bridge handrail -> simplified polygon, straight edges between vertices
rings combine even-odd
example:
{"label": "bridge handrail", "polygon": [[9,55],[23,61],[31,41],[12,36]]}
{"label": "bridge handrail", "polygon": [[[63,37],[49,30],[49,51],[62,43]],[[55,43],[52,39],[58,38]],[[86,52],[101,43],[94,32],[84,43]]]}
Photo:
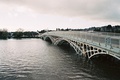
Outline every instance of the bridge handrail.
{"label": "bridge handrail", "polygon": [[103,33],[94,32],[90,32],[78,31],[51,31],[53,32],[48,32],[44,34],[45,36],[45,34],[48,35],[60,36],[63,37],[70,38],[83,41],[86,42],[91,43],[96,45],[105,47],[109,49],[110,50],[115,50],[116,52],[120,52],[120,37],[116,36],[105,35],[105,33],[103,36]]}

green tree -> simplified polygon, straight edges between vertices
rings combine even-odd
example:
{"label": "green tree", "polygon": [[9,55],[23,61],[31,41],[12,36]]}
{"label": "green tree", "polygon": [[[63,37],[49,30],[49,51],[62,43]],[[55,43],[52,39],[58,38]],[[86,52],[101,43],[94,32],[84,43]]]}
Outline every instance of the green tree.
{"label": "green tree", "polygon": [[23,32],[24,30],[20,28],[15,32],[13,34],[14,38],[22,38],[23,36]]}
{"label": "green tree", "polygon": [[36,32],[31,31],[30,33],[30,31],[26,31],[25,33],[24,31],[24,37],[26,37],[30,38],[34,37],[38,35],[38,33]]}
{"label": "green tree", "polygon": [[7,39],[8,37],[8,33],[7,29],[0,29],[0,39]]}

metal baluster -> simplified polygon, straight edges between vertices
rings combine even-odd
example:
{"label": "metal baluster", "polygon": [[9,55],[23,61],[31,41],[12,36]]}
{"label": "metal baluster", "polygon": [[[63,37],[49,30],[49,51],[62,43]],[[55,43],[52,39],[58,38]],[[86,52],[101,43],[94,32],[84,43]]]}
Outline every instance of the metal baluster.
{"label": "metal baluster", "polygon": [[93,41],[92,37],[93,39],[92,34],[91,32],[91,34],[91,39],[92,43]]}
{"label": "metal baluster", "polygon": [[100,34],[98,32],[98,43],[100,46],[100,36],[99,38]]}

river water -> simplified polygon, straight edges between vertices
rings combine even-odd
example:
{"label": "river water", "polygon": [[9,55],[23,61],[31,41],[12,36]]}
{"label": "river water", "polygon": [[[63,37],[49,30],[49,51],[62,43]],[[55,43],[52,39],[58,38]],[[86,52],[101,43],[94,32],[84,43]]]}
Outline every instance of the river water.
{"label": "river water", "polygon": [[40,39],[24,39],[18,40],[14,39],[10,39],[8,40],[0,40],[0,80],[120,80],[120,70],[119,66],[109,65],[110,66],[103,65],[105,64],[100,65],[87,60],[81,56],[77,56],[74,51],[69,50],[64,48],[61,48],[57,46],[55,46],[47,42]]}

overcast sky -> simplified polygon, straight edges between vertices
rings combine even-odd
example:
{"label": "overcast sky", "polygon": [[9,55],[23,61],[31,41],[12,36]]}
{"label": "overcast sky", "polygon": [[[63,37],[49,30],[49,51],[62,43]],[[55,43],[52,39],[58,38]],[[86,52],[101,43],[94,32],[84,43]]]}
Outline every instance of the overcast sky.
{"label": "overcast sky", "polygon": [[44,29],[48,29],[65,28],[84,28],[96,26],[102,26],[110,24],[113,25],[119,25],[120,23],[120,0],[0,0],[0,29],[5,28],[9,30],[10,31],[15,31],[19,28],[23,28],[26,32],[26,30],[31,30],[35,31]]}

